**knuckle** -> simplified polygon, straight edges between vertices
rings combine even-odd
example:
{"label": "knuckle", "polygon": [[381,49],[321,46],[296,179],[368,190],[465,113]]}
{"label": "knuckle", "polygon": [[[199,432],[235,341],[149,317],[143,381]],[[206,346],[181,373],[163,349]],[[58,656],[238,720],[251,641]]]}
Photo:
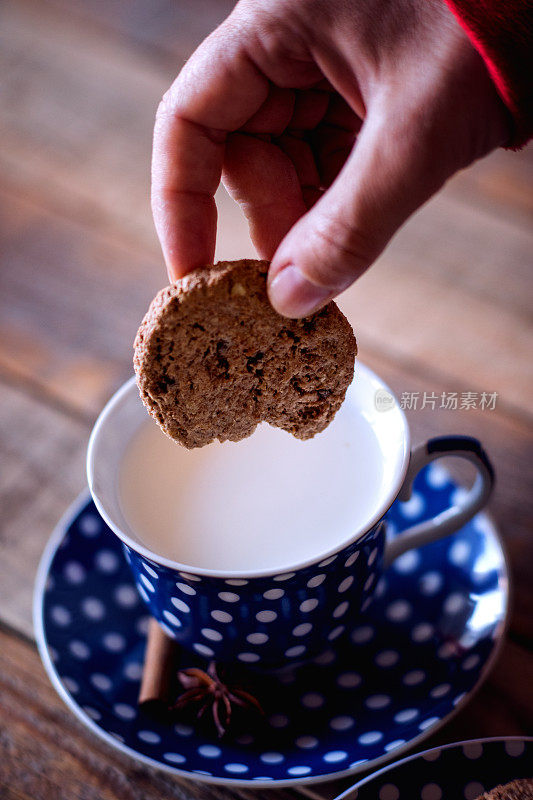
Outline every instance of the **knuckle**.
{"label": "knuckle", "polygon": [[313,248],[319,258],[315,261],[314,274],[309,271],[309,277],[317,282],[324,283],[324,272],[327,272],[328,286],[341,292],[357,278],[377,256],[376,246],[371,235],[358,226],[338,217],[326,217],[321,219],[314,229],[313,234]]}

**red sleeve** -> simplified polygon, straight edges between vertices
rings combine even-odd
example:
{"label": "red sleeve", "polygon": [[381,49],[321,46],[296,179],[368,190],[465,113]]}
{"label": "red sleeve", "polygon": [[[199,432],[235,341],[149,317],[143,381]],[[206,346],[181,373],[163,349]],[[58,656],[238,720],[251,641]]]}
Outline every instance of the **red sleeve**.
{"label": "red sleeve", "polygon": [[507,146],[517,148],[525,144],[533,135],[533,3],[529,0],[445,0],[483,59],[499,94],[512,115],[515,126],[514,134]]}

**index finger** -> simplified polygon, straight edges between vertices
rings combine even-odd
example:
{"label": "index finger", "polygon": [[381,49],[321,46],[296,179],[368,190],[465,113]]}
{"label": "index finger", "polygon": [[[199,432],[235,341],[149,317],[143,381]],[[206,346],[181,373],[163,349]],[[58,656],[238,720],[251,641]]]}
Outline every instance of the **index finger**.
{"label": "index finger", "polygon": [[195,267],[211,263],[214,257],[216,234],[216,209],[214,195],[220,182],[227,134],[240,128],[260,107],[268,95],[269,83],[246,54],[239,29],[229,18],[199,46],[165,95],[158,109],[154,131],[152,166],[152,207],[156,229],[160,240],[170,279],[174,281]]}

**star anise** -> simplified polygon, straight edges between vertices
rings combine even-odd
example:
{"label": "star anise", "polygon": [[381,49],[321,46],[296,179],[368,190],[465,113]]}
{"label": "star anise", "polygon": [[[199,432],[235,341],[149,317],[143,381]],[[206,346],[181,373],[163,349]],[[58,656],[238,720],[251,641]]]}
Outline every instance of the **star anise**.
{"label": "star anise", "polygon": [[217,671],[215,662],[210,662],[206,671],[199,668],[190,668],[181,670],[176,674],[185,691],[177,699],[171,710],[176,711],[198,706],[197,717],[202,718],[206,712],[210,710],[219,737],[223,736],[230,724],[234,707],[256,711],[263,715],[263,709],[255,697],[243,689],[235,686],[229,686],[222,681]]}

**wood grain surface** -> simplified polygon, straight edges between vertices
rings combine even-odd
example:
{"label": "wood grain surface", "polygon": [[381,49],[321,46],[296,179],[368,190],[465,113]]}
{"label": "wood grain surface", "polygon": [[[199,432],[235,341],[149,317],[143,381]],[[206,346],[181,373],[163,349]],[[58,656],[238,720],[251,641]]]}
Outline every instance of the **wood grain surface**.
{"label": "wood grain surface", "polygon": [[[32,640],[31,603],[34,576],[40,554],[55,524],[85,483],[84,456],[91,425],[106,399],[131,373],[132,338],[152,295],[167,282],[148,207],[151,127],[158,100],[196,44],[225,16],[232,6],[231,0],[197,0],[193,3],[139,0],[5,0],[0,11],[0,530],[0,797],[20,800],[141,798],[252,797],[251,793],[202,786],[149,770],[107,748],[75,720],[49,685]],[[358,337],[361,359],[379,372],[396,392],[498,392],[495,411],[426,409],[407,412],[415,441],[441,433],[459,432],[479,436],[494,462],[498,480],[491,508],[509,555],[514,589],[511,622],[500,660],[480,694],[429,742],[445,742],[477,736],[531,733],[533,729],[532,671],[533,628],[532,357],[533,151],[531,147],[519,153],[499,151],[457,176],[403,228],[372,270],[340,299]],[[253,254],[244,221],[234,203],[221,190],[218,258],[244,257]],[[332,798],[347,782],[313,787],[307,793]],[[294,797],[296,793],[276,791],[277,797]]]}

